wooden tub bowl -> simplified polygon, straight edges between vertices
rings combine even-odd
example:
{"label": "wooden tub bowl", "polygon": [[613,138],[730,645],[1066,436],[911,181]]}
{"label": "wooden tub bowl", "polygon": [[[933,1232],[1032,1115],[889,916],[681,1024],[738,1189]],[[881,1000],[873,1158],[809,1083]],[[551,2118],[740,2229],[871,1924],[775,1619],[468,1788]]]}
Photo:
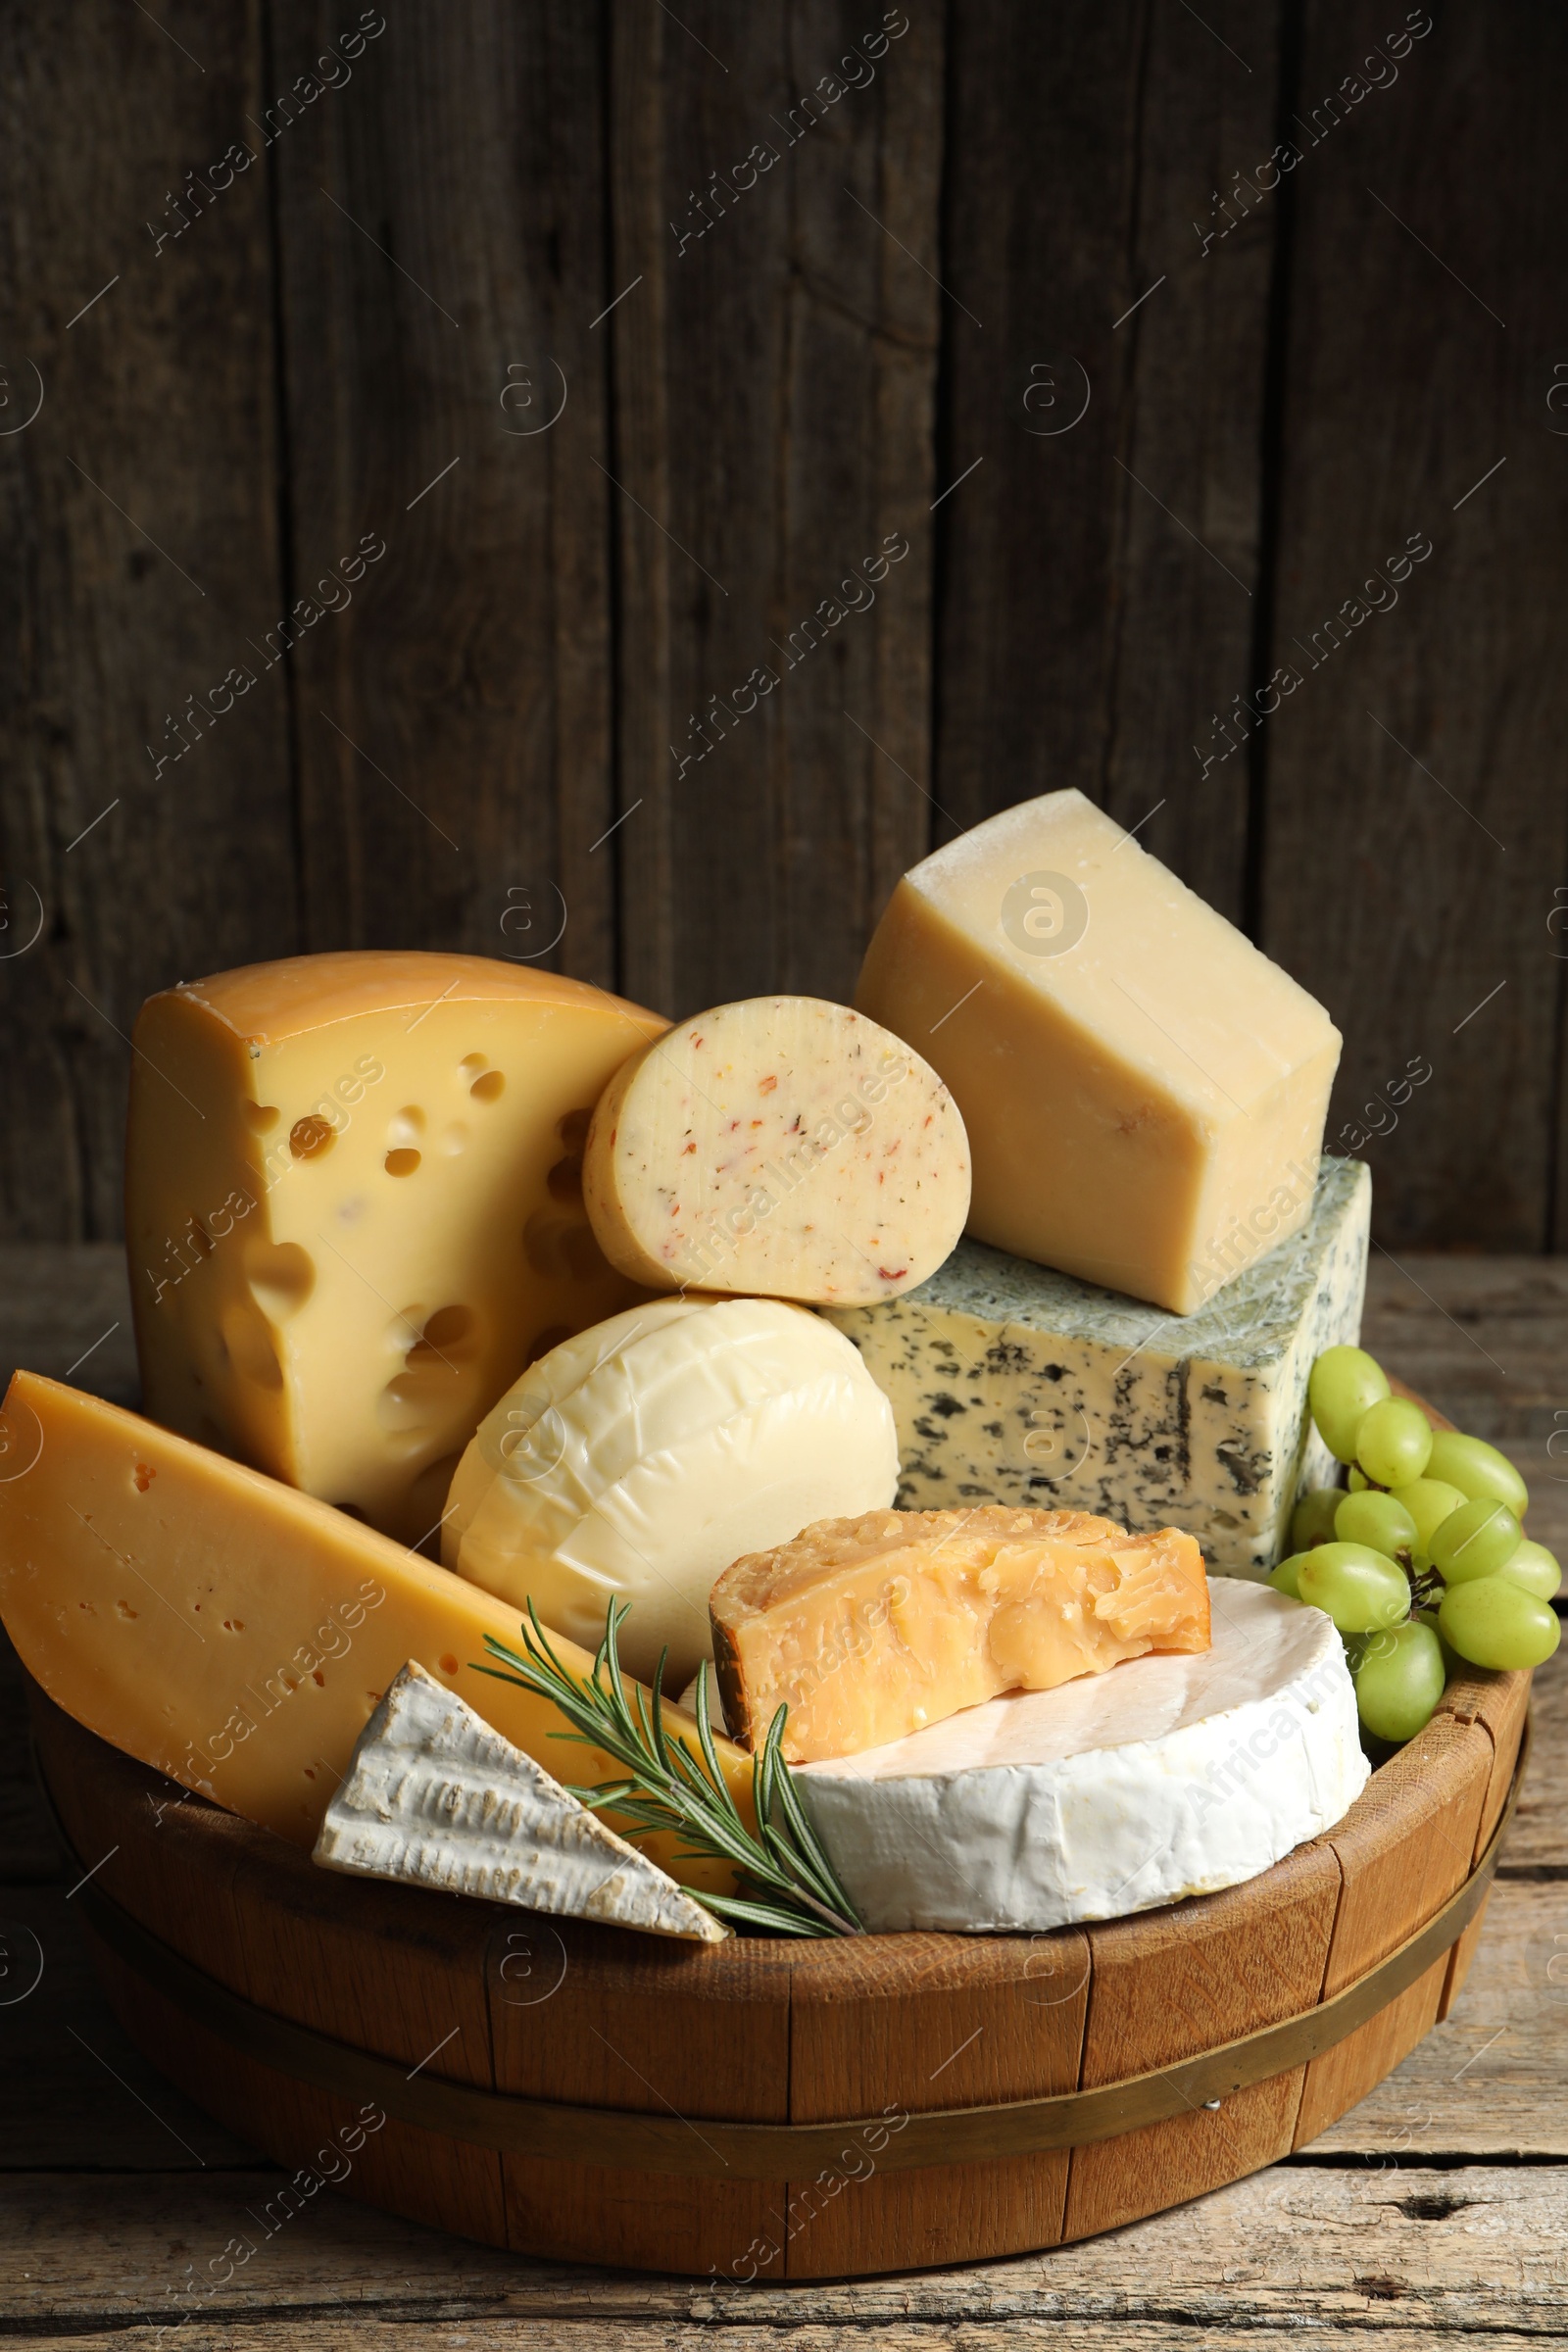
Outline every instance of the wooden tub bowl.
{"label": "wooden tub bowl", "polygon": [[1028,1936],[901,1935],[817,1942],[749,1937],[702,1947],[318,1870],[302,1850],[183,1790],[97,1739],[29,1686],[37,1763],[57,1820],[87,1880],[75,1892],[109,2000],[131,2040],[198,2104],[301,2177],[301,2197],[324,2181],[403,2216],[529,2255],[704,2276],[729,2283],[861,2276],[1040,2250],[1118,2227],[1241,2178],[1305,2144],[1375,2086],[1450,2008],[1466,1977],[1527,1743],[1528,1672],[1456,1678],[1424,1732],[1381,1767],[1339,1827],[1244,1886],[1113,1922]]}
{"label": "wooden tub bowl", "polygon": [[1529,1675],[1474,1674],[1452,1684],[1431,1724],[1378,1772],[1340,1826],[1243,1886],[1119,1921],[1029,1936],[916,1934],[826,1942],[746,1938],[704,1948],[320,1871],[302,1850],[161,1780],[31,1692],[37,1758],[51,1803],[88,1880],[76,1897],[111,2003],[131,2039],[196,2102],[277,2160],[410,2218],[529,2254],[702,2275],[732,2282],[851,2276],[1038,2250],[1116,2227],[1239,2178],[1303,2145],[1382,2080],[1453,2001],[1469,1965],[1525,1724]]}

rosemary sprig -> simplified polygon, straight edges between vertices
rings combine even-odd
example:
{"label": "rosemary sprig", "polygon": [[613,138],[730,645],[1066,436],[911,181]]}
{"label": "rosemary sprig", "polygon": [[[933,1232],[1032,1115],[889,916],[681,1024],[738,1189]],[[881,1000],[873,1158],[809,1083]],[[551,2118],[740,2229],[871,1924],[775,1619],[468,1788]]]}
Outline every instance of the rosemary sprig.
{"label": "rosemary sprig", "polygon": [[609,1784],[573,1787],[569,1791],[590,1809],[610,1811],[636,1831],[673,1833],[685,1840],[676,1858],[721,1858],[735,1868],[742,1891],[728,1896],[689,1887],[683,1890],[725,1921],[761,1934],[820,1937],[865,1932],[805,1815],[780,1749],[788,1710],[780,1706],[752,1764],[757,1835],[746,1829],[720,1768],[708,1714],[708,1663],[699,1666],[696,1713],[701,1758],[665,1728],[662,1688],[668,1650],[662,1651],[650,1693],[623,1681],[616,1635],[630,1604],[612,1598],[591,1677],[578,1680],[560,1662],[529,1599],[521,1654],[486,1634],[485,1648],[506,1667],[476,1666],[474,1670],[524,1687],[552,1700],[574,1729],[553,1736],[594,1746],[612,1757],[626,1777]]}

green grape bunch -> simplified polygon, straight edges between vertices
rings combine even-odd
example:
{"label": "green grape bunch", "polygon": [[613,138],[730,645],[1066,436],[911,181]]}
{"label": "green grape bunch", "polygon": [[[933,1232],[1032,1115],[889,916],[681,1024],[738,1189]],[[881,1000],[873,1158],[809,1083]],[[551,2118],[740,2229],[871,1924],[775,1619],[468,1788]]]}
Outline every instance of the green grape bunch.
{"label": "green grape bunch", "polygon": [[1486,1441],[1453,1431],[1435,1431],[1417,1403],[1393,1395],[1388,1377],[1373,1357],[1358,1348],[1339,1345],[1316,1357],[1307,1396],[1312,1421],[1330,1451],[1347,1470],[1347,1485],[1302,1494],[1291,1522],[1291,1553],[1269,1577],[1274,1588],[1328,1614],[1344,1638],[1364,1730],[1390,1745],[1408,1740],[1431,1719],[1450,1674],[1467,1665],[1494,1669],[1530,1669],[1553,1655],[1562,1631],[1551,1604],[1562,1583],[1554,1554],[1523,1533],[1529,1494],[1513,1462]]}

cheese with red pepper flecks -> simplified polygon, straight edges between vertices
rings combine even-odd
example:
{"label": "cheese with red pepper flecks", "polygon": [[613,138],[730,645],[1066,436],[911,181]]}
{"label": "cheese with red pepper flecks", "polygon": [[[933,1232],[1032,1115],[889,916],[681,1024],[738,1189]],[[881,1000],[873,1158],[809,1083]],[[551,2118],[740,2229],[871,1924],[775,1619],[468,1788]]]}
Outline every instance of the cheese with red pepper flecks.
{"label": "cheese with red pepper flecks", "polygon": [[583,1160],[583,1196],[599,1246],[618,1271],[649,1287],[775,1297],[827,1305],[866,1304],[901,1296],[941,1266],[960,1235],[969,1206],[970,1157],[963,1122],[946,1085],[921,1058],[890,1032],[847,1007],[808,997],[775,996],[720,1005],[680,1024],[617,1073],[596,1106]]}

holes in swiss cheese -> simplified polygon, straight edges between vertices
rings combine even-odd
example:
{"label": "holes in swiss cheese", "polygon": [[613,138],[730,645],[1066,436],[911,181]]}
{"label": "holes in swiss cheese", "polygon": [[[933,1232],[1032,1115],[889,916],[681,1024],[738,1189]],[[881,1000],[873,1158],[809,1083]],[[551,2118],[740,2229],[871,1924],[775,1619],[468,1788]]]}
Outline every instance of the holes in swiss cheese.
{"label": "holes in swiss cheese", "polygon": [[156,1473],[152,1466],[139,1460],[133,1467],[132,1482],[137,1493],[145,1494],[152,1484]]}
{"label": "holes in swiss cheese", "polygon": [[474,1336],[476,1321],[473,1311],[465,1304],[451,1304],[442,1307],[426,1319],[418,1338],[409,1352],[409,1363],[451,1355],[465,1348]]}
{"label": "holes in swiss cheese", "polygon": [[241,1375],[263,1389],[274,1391],[282,1387],[282,1372],[270,1330],[254,1306],[232,1304],[223,1313],[220,1326],[221,1336],[232,1362]]}
{"label": "holes in swiss cheese", "polygon": [[387,1172],[396,1177],[409,1177],[417,1171],[421,1161],[420,1146],[426,1129],[426,1114],[421,1106],[410,1103],[405,1105],[393,1115],[387,1126],[387,1149],[384,1163]]}
{"label": "holes in swiss cheese", "polygon": [[547,1189],[552,1198],[563,1202],[580,1202],[582,1199],[582,1175],[583,1161],[581,1152],[569,1153],[555,1163],[548,1172]]}
{"label": "holes in swiss cheese", "polygon": [[[399,1374],[385,1385],[376,1401],[377,1422],[388,1437],[404,1442],[405,1448],[431,1433],[439,1404],[431,1369],[410,1374]],[[432,1371],[450,1385],[450,1375],[437,1363]]]}
{"label": "holes in swiss cheese", "polygon": [[459,1671],[459,1661],[455,1654],[448,1652],[441,1655],[438,1662],[441,1672],[449,1676],[455,1676]]}
{"label": "holes in swiss cheese", "polygon": [[336,1131],[328,1121],[313,1112],[296,1121],[290,1131],[289,1150],[294,1158],[303,1160],[319,1157],[329,1151],[336,1139]]}
{"label": "holes in swiss cheese", "polygon": [[506,1082],[504,1074],[500,1070],[492,1069],[486,1071],[472,1082],[469,1088],[470,1097],[482,1102],[489,1103],[499,1099],[505,1089]]}
{"label": "holes in swiss cheese", "polygon": [[296,1242],[273,1246],[257,1239],[246,1246],[244,1263],[252,1294],[263,1312],[274,1321],[285,1321],[303,1306],[314,1289],[317,1269],[308,1251]]}
{"label": "holes in swiss cheese", "polygon": [[254,1134],[264,1135],[270,1132],[276,1124],[281,1112],[276,1105],[247,1102],[242,1106],[245,1122]]}
{"label": "holes in swiss cheese", "polygon": [[[411,1453],[433,1440],[448,1439],[459,1423],[471,1428],[470,1414],[476,1409],[472,1387],[485,1326],[476,1311],[463,1302],[449,1302],[426,1314],[420,1304],[412,1305],[388,1327],[387,1342],[404,1356],[403,1364],[382,1390],[376,1405],[377,1420],[399,1453]],[[442,1467],[439,1492],[429,1518],[437,1518],[459,1457],[455,1455]],[[433,1476],[434,1466],[418,1475],[427,1481]]]}
{"label": "holes in swiss cheese", "polygon": [[558,1123],[558,1132],[565,1149],[580,1154],[585,1145],[593,1114],[592,1108],[574,1108],[564,1113]]}

